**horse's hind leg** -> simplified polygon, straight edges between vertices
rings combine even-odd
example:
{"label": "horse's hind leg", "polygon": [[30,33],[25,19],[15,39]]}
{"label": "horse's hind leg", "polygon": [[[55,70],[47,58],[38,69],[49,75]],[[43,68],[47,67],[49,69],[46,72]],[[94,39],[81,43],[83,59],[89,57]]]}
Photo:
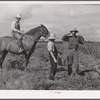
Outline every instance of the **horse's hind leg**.
{"label": "horse's hind leg", "polygon": [[5,58],[8,52],[6,51],[4,51],[0,56],[1,56],[0,59],[0,66],[2,70],[2,65]]}

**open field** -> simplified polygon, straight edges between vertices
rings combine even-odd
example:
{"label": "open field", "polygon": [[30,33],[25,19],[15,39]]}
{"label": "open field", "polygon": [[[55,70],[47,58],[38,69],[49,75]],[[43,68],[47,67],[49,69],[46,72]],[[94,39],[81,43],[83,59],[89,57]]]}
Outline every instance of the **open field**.
{"label": "open field", "polygon": [[[100,43],[94,42],[86,42],[87,47],[90,52],[90,54],[94,57],[95,61],[93,61],[91,57],[88,53],[84,47],[85,46],[80,46],[79,48],[80,66],[80,75],[75,77],[68,77],[67,68],[67,64],[66,62],[64,66],[60,65],[58,65],[57,73],[55,77],[55,81],[52,83],[51,83],[47,80],[48,78],[49,73],[50,69],[50,63],[49,61],[47,47],[46,48],[47,43],[45,42],[39,42],[36,47],[35,51],[32,55],[30,59],[29,65],[27,67],[27,72],[23,71],[24,65],[24,56],[13,55],[9,53],[6,58],[3,64],[3,70],[0,70],[0,89],[7,90],[47,90],[100,90],[100,76],[96,73],[98,72],[93,71],[93,67],[98,66],[100,65]],[[67,43],[63,42],[57,42],[56,44],[58,51],[62,52],[63,54],[59,57],[67,59],[66,58],[68,50],[67,49]]]}

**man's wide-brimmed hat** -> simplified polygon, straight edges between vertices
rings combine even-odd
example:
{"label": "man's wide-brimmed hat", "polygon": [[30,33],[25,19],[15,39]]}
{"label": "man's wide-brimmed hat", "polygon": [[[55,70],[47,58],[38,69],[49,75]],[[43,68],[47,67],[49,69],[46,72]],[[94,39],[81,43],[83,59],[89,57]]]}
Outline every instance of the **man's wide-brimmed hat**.
{"label": "man's wide-brimmed hat", "polygon": [[21,14],[19,14],[15,17],[21,19]]}
{"label": "man's wide-brimmed hat", "polygon": [[75,28],[73,29],[69,32],[74,32],[78,33],[78,30]]}
{"label": "man's wide-brimmed hat", "polygon": [[51,39],[56,39],[56,35],[54,34],[50,34],[51,35],[47,38],[50,40]]}

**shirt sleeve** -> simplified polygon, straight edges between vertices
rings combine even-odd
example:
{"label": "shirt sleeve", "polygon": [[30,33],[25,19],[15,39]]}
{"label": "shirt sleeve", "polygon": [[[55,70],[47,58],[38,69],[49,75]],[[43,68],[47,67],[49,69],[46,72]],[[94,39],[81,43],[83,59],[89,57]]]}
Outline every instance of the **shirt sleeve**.
{"label": "shirt sleeve", "polygon": [[63,41],[69,41],[69,38],[67,34],[65,34],[62,38]]}
{"label": "shirt sleeve", "polygon": [[48,51],[53,51],[53,44],[49,42],[48,41],[47,47]]}
{"label": "shirt sleeve", "polygon": [[14,20],[11,25],[11,29],[16,32],[16,31],[20,31],[15,28],[15,26],[16,22]]}

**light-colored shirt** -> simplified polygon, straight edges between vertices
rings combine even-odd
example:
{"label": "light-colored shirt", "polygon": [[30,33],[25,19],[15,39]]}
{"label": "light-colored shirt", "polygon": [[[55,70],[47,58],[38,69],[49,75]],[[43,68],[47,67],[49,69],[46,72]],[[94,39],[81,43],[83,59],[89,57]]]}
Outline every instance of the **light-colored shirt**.
{"label": "light-colored shirt", "polygon": [[20,29],[20,23],[15,20],[14,20],[11,25],[12,32],[13,31],[18,32]]}
{"label": "light-colored shirt", "polygon": [[49,41],[47,45],[48,52],[49,51],[54,51],[55,50],[54,46],[54,42],[50,41]]}

